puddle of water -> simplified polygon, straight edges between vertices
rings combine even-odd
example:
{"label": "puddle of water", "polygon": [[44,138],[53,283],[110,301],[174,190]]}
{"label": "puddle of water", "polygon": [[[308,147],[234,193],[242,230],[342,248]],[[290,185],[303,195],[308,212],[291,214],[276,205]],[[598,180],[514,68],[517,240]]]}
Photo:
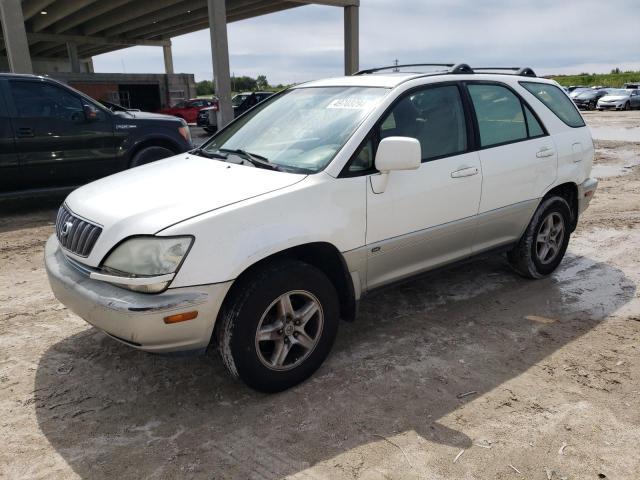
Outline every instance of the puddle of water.
{"label": "puddle of water", "polygon": [[640,142],[640,127],[590,127],[591,132],[594,139],[599,140],[619,141]]}

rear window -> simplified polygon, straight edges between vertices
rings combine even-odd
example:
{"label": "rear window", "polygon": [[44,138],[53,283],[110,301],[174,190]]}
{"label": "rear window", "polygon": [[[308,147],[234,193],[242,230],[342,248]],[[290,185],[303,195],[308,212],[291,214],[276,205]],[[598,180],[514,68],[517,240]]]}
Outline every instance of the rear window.
{"label": "rear window", "polygon": [[573,103],[561,89],[553,85],[534,82],[519,82],[522,86],[535,96],[559,118],[567,125],[573,127],[583,127],[585,124],[580,114]]}

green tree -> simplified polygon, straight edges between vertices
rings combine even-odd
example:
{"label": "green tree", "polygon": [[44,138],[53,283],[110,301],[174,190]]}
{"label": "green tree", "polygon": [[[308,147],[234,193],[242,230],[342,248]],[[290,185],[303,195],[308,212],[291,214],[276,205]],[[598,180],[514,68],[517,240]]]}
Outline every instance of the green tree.
{"label": "green tree", "polygon": [[256,84],[258,89],[261,90],[265,90],[265,89],[269,88],[269,84],[265,75],[258,75],[256,79]]}
{"label": "green tree", "polygon": [[214,92],[214,85],[212,81],[208,80],[202,80],[204,81],[197,82],[196,85],[196,89],[197,95],[212,95]]}

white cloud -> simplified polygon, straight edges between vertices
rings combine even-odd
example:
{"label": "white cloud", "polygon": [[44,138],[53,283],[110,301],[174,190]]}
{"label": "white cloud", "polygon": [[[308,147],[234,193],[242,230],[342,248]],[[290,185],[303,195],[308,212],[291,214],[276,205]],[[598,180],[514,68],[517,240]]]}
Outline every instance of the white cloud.
{"label": "white cloud", "polygon": [[[558,2],[554,0],[401,0],[361,0],[360,17],[360,55],[362,68],[389,64],[396,58],[405,63],[425,61],[504,65],[527,65],[542,73],[578,73],[586,70],[606,72],[615,67],[639,68],[638,28],[640,4],[637,0],[612,0],[606,3],[595,0],[578,0]],[[340,8],[321,6],[305,6],[278,13],[230,24],[228,30],[232,71],[237,75],[266,74],[272,83],[298,82],[342,73],[343,51],[342,12]],[[212,77],[208,29],[172,39],[175,71],[194,73],[198,80]],[[162,50],[152,47],[135,47],[93,58],[97,71],[123,71],[122,63],[127,72],[163,72]]]}

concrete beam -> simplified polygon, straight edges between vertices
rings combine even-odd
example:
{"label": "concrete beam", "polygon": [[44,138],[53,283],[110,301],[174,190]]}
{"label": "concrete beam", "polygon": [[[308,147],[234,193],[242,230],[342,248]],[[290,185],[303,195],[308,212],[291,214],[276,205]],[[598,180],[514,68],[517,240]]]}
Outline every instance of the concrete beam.
{"label": "concrete beam", "polygon": [[79,61],[77,45],[71,41],[66,44],[72,74],[73,73],[80,73],[80,63]]}
{"label": "concrete beam", "polygon": [[344,7],[344,61],[345,75],[351,75],[359,70],[359,7],[355,6]]}
{"label": "concrete beam", "polygon": [[107,0],[83,9],[66,17],[55,24],[52,29],[54,33],[62,33],[95,18],[99,17],[111,11],[124,6],[134,0]]}
{"label": "concrete beam", "polygon": [[114,37],[91,36],[39,33],[27,33],[28,40],[32,42],[52,42],[61,44],[65,44],[71,42],[81,45],[85,45],[89,44],[96,45],[109,45],[132,46],[140,45],[147,46],[159,46],[170,45],[169,40],[152,40],[137,38]]}
{"label": "concrete beam", "polygon": [[178,4],[182,0],[155,0],[152,2],[135,2],[128,8],[119,10],[102,16],[84,24],[83,28],[83,32],[88,35],[92,35],[99,32],[139,17],[145,16],[150,18],[157,11],[172,5]]}
{"label": "concrete beam", "polygon": [[97,1],[98,0],[70,0],[62,2],[56,2],[47,9],[47,15],[39,15],[34,18],[31,25],[33,32],[38,32],[61,20],[79,10],[88,6]]}
{"label": "concrete beam", "polygon": [[165,73],[169,74],[173,74],[174,73],[174,69],[172,53],[172,49],[171,45],[166,45],[162,47],[163,49],[163,53],[165,69]]}
{"label": "concrete beam", "polygon": [[[206,3],[202,0],[187,0],[155,11],[148,15],[144,15],[137,18],[130,18],[128,21],[122,22],[104,31],[104,35],[118,35],[132,31],[136,32],[136,36],[143,36],[143,34],[137,34],[137,30],[159,24],[166,20],[181,20],[183,23],[190,22],[193,12],[197,10],[202,10],[206,12]],[[187,14],[190,10],[192,14]]]}
{"label": "concrete beam", "polygon": [[20,0],[0,0],[0,19],[4,36],[4,40],[10,71],[16,73],[33,73],[33,69],[29,49],[22,8]]}
{"label": "concrete beam", "polygon": [[43,11],[46,11],[46,8],[56,0],[26,0],[22,2],[22,8],[24,20],[28,20]]}
{"label": "concrete beam", "polygon": [[231,89],[227,29],[226,6],[226,0],[207,0],[209,15],[209,20],[211,41],[212,59],[215,89],[219,102],[219,107],[217,113],[217,125],[219,130],[233,120],[234,116],[231,100]]}
{"label": "concrete beam", "polygon": [[359,0],[288,0],[296,3],[305,4],[318,4],[330,6],[343,7],[353,6],[358,7],[360,4]]}

